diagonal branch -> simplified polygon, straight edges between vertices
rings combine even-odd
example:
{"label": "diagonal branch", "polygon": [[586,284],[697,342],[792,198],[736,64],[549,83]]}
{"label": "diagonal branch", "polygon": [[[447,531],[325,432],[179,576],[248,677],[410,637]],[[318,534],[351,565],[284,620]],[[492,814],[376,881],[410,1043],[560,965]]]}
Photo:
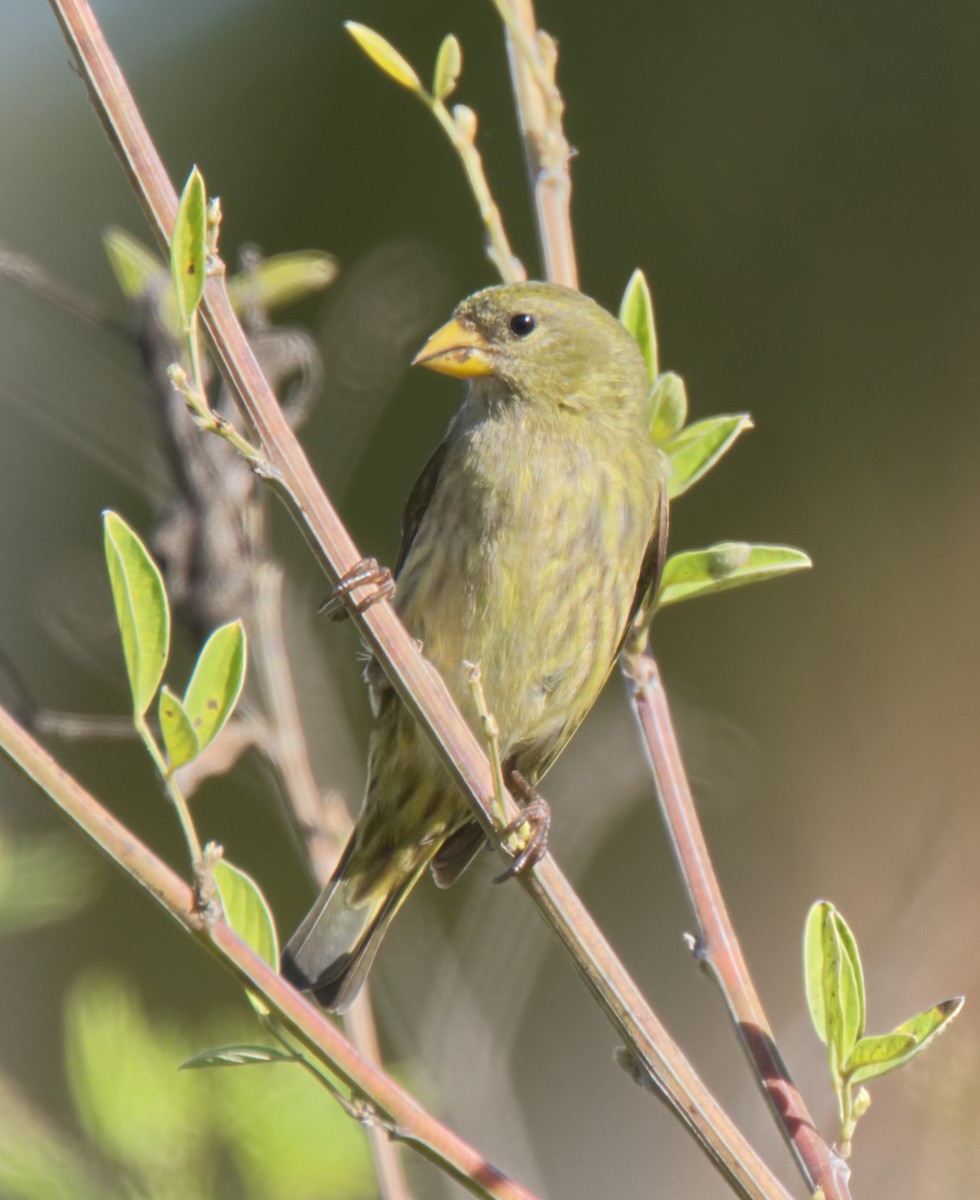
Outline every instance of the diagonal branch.
{"label": "diagonal branch", "polygon": [[[283,571],[267,561],[254,569],[254,589],[252,654],[257,666],[271,727],[270,738],[274,760],[295,823],[300,832],[318,888],[326,885],[341,852],[347,831],[339,820],[349,821],[338,798],[329,808],[317,787],[312,771],[284,635]],[[410,1200],[411,1193],[397,1146],[379,1126],[368,1125],[367,1132],[381,1200]],[[358,1054],[380,1067],[382,1058],[370,995],[366,988],[344,1018],[344,1028]]]}
{"label": "diagonal branch", "polygon": [[366,1125],[380,1125],[392,1139],[403,1141],[448,1172],[476,1195],[501,1200],[535,1200],[531,1193],[502,1174],[480,1154],[422,1108],[392,1080],[358,1053],[321,1011],[282,980],[222,919],[206,922],[197,909],[193,890],[108,812],[23,729],[4,708],[0,707],[0,747],[14,765],[84,832],[88,838],[245,985],[261,994],[286,1026],[318,1059],[324,1060],[360,1103]]}
{"label": "diagonal branch", "polygon": [[624,659],[623,672],[660,801],[662,813],[699,929],[694,954],[716,981],[771,1110],[811,1190],[822,1187],[826,1200],[848,1200],[849,1166],[825,1142],[815,1128],[804,1101],[787,1071],[741,950],[715,874],[680,753],[665,691],[655,660],[646,652]]}
{"label": "diagonal branch", "polygon": [[[723,902],[698,819],[659,672],[652,656],[644,652],[623,658],[623,670],[647,754],[654,774],[663,814],[701,932],[697,952],[718,983],[778,1125],[811,1189],[822,1186],[826,1200],[849,1200],[848,1167],[817,1133],[803,1100],[785,1068]],[[532,0],[494,0],[506,28],[516,105],[525,140],[528,168],[536,205],[539,236],[549,281],[576,286],[575,256],[569,211],[570,188],[568,147],[562,132],[563,104],[555,82],[555,50],[553,41],[537,29]]]}
{"label": "diagonal branch", "polygon": [[[716,1102],[667,1033],[550,857],[523,879],[523,884],[640,1066],[655,1079],[666,1101],[739,1195],[756,1200],[789,1200],[786,1192]],[[330,578],[337,580],[360,561],[360,555],[320,487],[306,457],[284,419],[250,349],[229,302],[223,279],[212,275],[207,284],[201,310],[213,352],[234,396],[262,442],[270,464],[269,479],[286,503]],[[489,797],[494,795],[489,763],[437,674],[425,660],[388,603],[382,602],[355,616],[356,623],[406,705],[427,732],[444,763],[488,835],[496,837]],[[162,246],[167,245],[176,214],[176,195],[120,72],[86,0],[51,0],[99,117]],[[519,810],[508,797],[513,816]]]}

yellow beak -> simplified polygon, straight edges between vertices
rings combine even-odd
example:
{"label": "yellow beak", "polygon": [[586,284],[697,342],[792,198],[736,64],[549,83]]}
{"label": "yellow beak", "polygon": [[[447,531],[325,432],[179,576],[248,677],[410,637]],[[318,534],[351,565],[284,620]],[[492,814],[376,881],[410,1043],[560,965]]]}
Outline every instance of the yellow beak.
{"label": "yellow beak", "polygon": [[463,325],[453,318],[434,333],[413,359],[412,365],[421,365],[441,373],[462,378],[491,375],[493,370],[487,343],[477,331]]}

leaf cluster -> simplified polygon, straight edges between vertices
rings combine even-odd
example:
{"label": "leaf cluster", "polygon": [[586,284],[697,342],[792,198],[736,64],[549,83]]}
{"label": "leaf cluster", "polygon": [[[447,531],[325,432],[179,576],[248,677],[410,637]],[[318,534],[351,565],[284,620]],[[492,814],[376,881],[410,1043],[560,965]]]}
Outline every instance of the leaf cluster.
{"label": "leaf cluster", "polygon": [[847,1157],[857,1120],[866,1112],[871,1100],[864,1088],[854,1093],[860,1085],[904,1066],[944,1031],[962,1008],[963,997],[943,1001],[907,1020],[885,1035],[866,1035],[866,996],[864,975],[856,940],[842,915],[828,901],[817,901],[809,910],[804,933],[804,979],[809,1012],[819,1039],[827,1046],[830,1075],[839,1102],[841,1122],[840,1151]]}

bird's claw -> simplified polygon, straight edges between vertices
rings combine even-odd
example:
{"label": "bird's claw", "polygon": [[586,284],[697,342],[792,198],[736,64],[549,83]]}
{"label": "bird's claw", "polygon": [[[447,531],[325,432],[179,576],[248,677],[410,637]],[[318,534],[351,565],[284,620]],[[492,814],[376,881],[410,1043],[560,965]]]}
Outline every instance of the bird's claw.
{"label": "bird's claw", "polygon": [[395,582],[389,569],[380,565],[375,558],[366,558],[361,560],[342,577],[332,592],[320,606],[318,611],[329,619],[337,621],[345,619],[350,614],[344,600],[349,594],[361,587],[372,587],[372,591],[352,605],[353,611],[359,614],[381,600],[391,598],[395,590]]}
{"label": "bird's claw", "polygon": [[511,782],[523,801],[521,815],[501,831],[501,839],[504,843],[520,835],[523,839],[510,865],[492,881],[500,883],[524,873],[534,867],[547,853],[552,816],[550,804],[515,770],[510,773]]}

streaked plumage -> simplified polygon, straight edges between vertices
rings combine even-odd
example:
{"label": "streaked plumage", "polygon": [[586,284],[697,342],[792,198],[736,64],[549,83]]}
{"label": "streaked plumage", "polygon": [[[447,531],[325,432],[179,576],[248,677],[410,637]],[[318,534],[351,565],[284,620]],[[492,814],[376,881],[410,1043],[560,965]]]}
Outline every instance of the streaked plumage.
{"label": "streaked plumage", "polygon": [[[529,283],[489,288],[465,300],[415,361],[471,380],[465,402],[420,477],[407,504],[395,606],[474,727],[478,728],[463,662],[480,662],[487,701],[499,725],[502,760],[534,784],[548,769],[593,704],[610,672],[632,616],[661,566],[666,529],[666,464],[649,436],[646,418],[648,374],[637,344],[616,319],[582,294],[552,285]],[[454,881],[483,843],[482,834],[434,752],[374,663],[367,672],[377,719],[369,748],[368,785],[360,817],[334,877],[283,952],[283,973],[327,1007],[341,1012],[352,1001],[388,924],[427,865],[443,887]]]}

